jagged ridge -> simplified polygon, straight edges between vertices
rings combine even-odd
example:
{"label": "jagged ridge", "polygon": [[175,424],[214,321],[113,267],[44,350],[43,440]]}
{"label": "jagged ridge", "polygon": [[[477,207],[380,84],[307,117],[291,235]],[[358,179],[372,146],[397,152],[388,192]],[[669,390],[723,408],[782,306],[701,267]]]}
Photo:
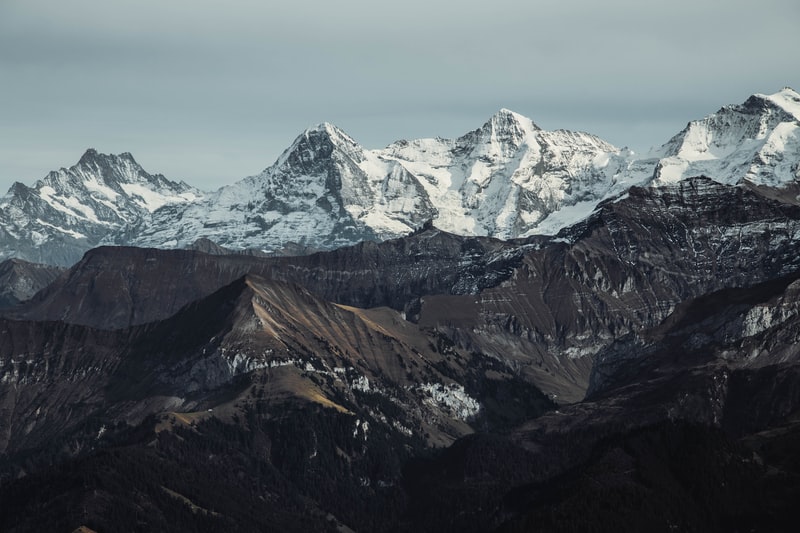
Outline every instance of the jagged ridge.
{"label": "jagged ridge", "polygon": [[668,184],[702,174],[722,183],[746,185],[783,201],[796,203],[800,190],[800,102],[800,95],[788,87],[772,95],[754,95],[741,105],[725,106],[716,113],[691,123],[680,133],[643,159],[587,133],[543,130],[529,119],[503,108],[481,127],[458,138],[398,141],[383,149],[369,151],[328,122],[304,131],[272,166],[262,172],[203,197],[183,183],[172,183],[162,176],[146,174],[128,153],[110,157],[89,149],[75,167],[54,172],[31,188],[16,183],[0,205],[0,242],[3,256],[64,265],[74,263],[82,252],[100,243],[172,248],[187,247],[204,237],[231,249],[256,248],[270,253],[289,246],[294,249],[330,249],[365,240],[381,240],[402,236],[432,220],[437,227],[461,235],[486,235],[505,239],[541,233],[552,234],[588,216],[601,201],[626,191],[631,185]]}
{"label": "jagged ridge", "polygon": [[152,175],[145,172],[129,153],[114,155],[99,154],[95,149],[88,149],[76,165],[51,172],[31,188],[17,182],[0,202],[0,258],[20,257],[35,262],[69,266],[79,259],[86,250],[104,242],[125,239],[131,229],[160,207],[173,203],[185,203],[197,200],[201,196],[199,192],[186,184],[173,182],[158,174]]}

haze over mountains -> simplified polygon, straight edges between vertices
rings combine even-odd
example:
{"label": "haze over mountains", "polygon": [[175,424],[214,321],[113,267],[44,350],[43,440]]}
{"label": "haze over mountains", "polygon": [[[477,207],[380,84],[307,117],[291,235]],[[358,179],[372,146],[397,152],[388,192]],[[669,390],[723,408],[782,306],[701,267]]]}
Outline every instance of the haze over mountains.
{"label": "haze over mountains", "polygon": [[480,128],[457,139],[400,140],[381,150],[367,150],[329,123],[307,130],[264,172],[208,194],[142,170],[129,154],[103,155],[90,149],[73,168],[53,172],[32,187],[16,184],[0,205],[3,257],[34,257],[50,266],[14,259],[3,262],[0,330],[0,530],[137,530],[342,531],[719,530],[794,531],[800,490],[800,329],[797,298],[800,275],[800,95],[788,88],[772,95],[757,95],[696,121],[643,157],[584,133],[541,130],[528,118],[503,109]]}
{"label": "haze over mountains", "polygon": [[643,158],[582,132],[540,130],[532,120],[505,109],[493,116],[483,126],[456,139],[424,139],[396,142],[381,150],[368,150],[330,123],[304,131],[273,165],[263,172],[208,194],[144,171],[129,154],[105,155],[89,149],[75,166],[53,172],[31,187],[16,183],[0,203],[0,256],[69,267],[88,249],[101,244],[183,248],[204,237],[230,249],[254,249],[273,253],[293,244],[306,249],[331,249],[365,240],[381,240],[406,235],[430,220],[440,229],[462,235],[478,235],[507,239],[539,234],[553,234],[587,216],[601,200],[623,193],[629,186],[672,183],[686,177],[704,175],[723,183],[786,189],[796,182],[800,96],[788,87],[772,95],[754,95],[741,105],[730,105],[692,124]]}

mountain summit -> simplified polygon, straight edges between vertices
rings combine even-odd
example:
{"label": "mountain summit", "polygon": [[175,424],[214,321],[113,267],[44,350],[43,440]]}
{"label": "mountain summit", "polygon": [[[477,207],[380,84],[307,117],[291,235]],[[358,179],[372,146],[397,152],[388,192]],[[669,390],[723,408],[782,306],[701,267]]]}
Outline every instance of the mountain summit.
{"label": "mountain summit", "polygon": [[656,184],[672,183],[691,176],[706,175],[722,183],[737,184],[745,182],[758,186],[781,187],[792,185],[800,179],[797,154],[800,154],[800,95],[790,87],[771,95],[756,94],[747,99],[743,104],[726,106],[703,119],[690,122],[685,128],[662,147],[659,162],[654,174]]}
{"label": "mountain summit", "polygon": [[197,190],[182,182],[172,182],[160,174],[150,175],[138,164],[130,153],[105,155],[90,147],[74,166],[51,172],[31,187],[16,182],[0,201],[0,258],[19,257],[38,262],[71,266],[88,249],[137,224],[154,211],[166,205],[196,201],[202,196]]}

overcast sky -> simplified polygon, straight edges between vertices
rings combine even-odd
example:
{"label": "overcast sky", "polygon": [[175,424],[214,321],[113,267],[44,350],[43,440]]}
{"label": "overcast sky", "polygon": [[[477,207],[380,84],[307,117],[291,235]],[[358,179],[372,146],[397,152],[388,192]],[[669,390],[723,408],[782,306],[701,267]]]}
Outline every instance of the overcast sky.
{"label": "overcast sky", "polygon": [[503,106],[528,116],[545,129],[565,128],[589,131],[616,145],[642,150],[663,143],[690,120],[710,114],[725,104],[740,103],[753,93],[773,93],[788,85],[800,90],[800,8],[798,0],[672,0],[668,1],[482,0],[411,0],[384,2],[377,0],[309,0],[275,5],[261,0],[0,0],[0,189],[4,192],[14,180],[30,184],[56,168],[72,166],[89,146],[105,153],[131,152],[144,169],[209,190],[256,173],[269,166],[303,129],[324,121],[335,123],[367,148],[380,148],[399,138],[454,137],[476,128]]}

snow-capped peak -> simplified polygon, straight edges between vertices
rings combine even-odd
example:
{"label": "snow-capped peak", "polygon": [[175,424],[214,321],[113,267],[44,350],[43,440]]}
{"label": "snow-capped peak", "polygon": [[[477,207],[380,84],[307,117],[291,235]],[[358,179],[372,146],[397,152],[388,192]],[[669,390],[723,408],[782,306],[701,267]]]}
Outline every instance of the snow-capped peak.
{"label": "snow-capped peak", "polygon": [[[175,183],[160,175],[150,175],[136,162],[130,153],[115,155],[102,154],[90,147],[74,166],[53,171],[30,187],[16,184],[0,202],[0,224],[14,240],[29,243],[36,249],[36,255],[20,255],[57,264],[70,264],[79,258],[85,250],[110,238],[113,232],[138,224],[156,210],[166,205],[191,202],[201,197],[200,193],[183,182]],[[0,258],[5,257],[0,249]]]}
{"label": "snow-capped peak", "polygon": [[79,165],[85,164],[89,164],[95,160],[99,155],[96,149],[92,148],[88,148],[81,157],[78,162]]}
{"label": "snow-capped peak", "polygon": [[285,150],[274,164],[259,175],[247,179],[251,181],[262,179],[268,175],[275,175],[277,169],[283,169],[283,173],[301,172],[306,174],[316,172],[313,168],[319,160],[326,160],[337,150],[346,153],[357,160],[361,159],[360,152],[364,151],[353,138],[336,126],[326,121],[315,126],[307,128],[303,133],[296,137],[292,144]]}
{"label": "snow-capped peak", "polygon": [[507,109],[503,108],[492,116],[482,127],[479,131],[485,142],[491,142],[510,143],[516,146],[527,138],[533,135],[540,129],[531,119]]}
{"label": "snow-capped peak", "polygon": [[88,148],[81,157],[74,168],[80,167],[99,171],[109,175],[116,173],[120,174],[122,169],[126,169],[126,173],[130,175],[147,174],[136,161],[130,152],[125,152],[118,154],[104,154],[99,152],[93,148]]}
{"label": "snow-capped peak", "polygon": [[368,150],[332,123],[324,122],[304,130],[272,165],[259,174],[218,190],[203,200],[187,186],[144,171],[129,153],[106,155],[89,148],[74,167],[53,172],[31,188],[17,183],[0,204],[0,225],[14,243],[28,239],[37,248],[56,232],[63,239],[84,239],[83,249],[115,233],[114,243],[161,247],[185,246],[204,236],[228,248],[279,249],[291,241],[312,248],[329,248],[368,239],[382,239],[403,235],[431,220],[440,229],[464,235],[485,235],[506,238],[556,232],[586,216],[604,199],[623,192],[632,185],[665,184],[701,174],[720,182],[780,187],[800,181],[797,155],[800,151],[800,94],[788,87],[772,95],[754,95],[742,104],[725,106],[703,119],[696,120],[643,160],[588,133],[540,129],[531,119],[503,107],[480,127],[455,139],[433,138],[397,141],[384,149]]}
{"label": "snow-capped peak", "polygon": [[720,182],[731,184],[748,183],[773,187],[780,187],[800,179],[800,172],[796,167],[796,159],[783,157],[787,153],[800,153],[800,95],[788,87],[772,95],[754,94],[742,104],[726,106],[702,119],[690,122],[685,129],[667,142],[660,151],[660,157],[655,172],[655,184],[673,183],[688,177],[704,175]]}
{"label": "snow-capped peak", "polygon": [[492,117],[491,121],[496,124],[511,123],[512,121],[527,130],[540,130],[541,128],[533,122],[533,120],[525,116],[506,108],[502,108]]}
{"label": "snow-capped peak", "polygon": [[350,136],[334,124],[327,122],[323,122],[305,130],[302,136],[307,137],[317,135],[322,135],[328,137],[333,142],[343,142],[350,145],[358,145],[358,143]]}
{"label": "snow-capped peak", "polygon": [[765,99],[773,103],[791,115],[797,120],[800,121],[800,94],[790,87],[784,87],[783,89],[771,95],[756,94],[755,96]]}

